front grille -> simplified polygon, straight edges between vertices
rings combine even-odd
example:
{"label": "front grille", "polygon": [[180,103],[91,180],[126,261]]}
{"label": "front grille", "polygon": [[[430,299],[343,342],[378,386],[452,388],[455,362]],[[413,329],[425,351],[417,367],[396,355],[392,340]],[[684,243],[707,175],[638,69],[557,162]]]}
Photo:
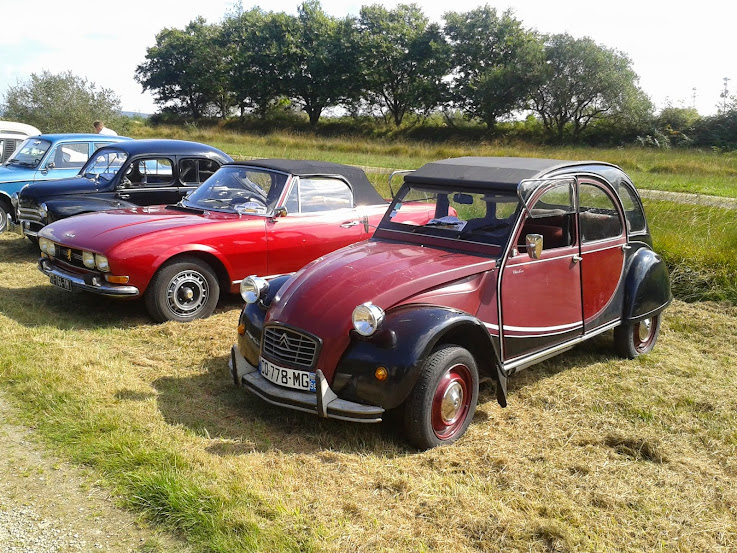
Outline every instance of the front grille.
{"label": "front grille", "polygon": [[263,340],[263,352],[276,362],[283,362],[289,365],[308,369],[313,367],[315,362],[319,344],[316,339],[304,333],[289,328],[278,326],[267,326],[264,331]]}
{"label": "front grille", "polygon": [[80,268],[86,269],[83,263],[82,250],[61,246],[57,244],[54,258],[55,258],[69,265]]}
{"label": "front grille", "polygon": [[20,207],[18,210],[18,217],[20,221],[25,222],[42,223],[42,219],[41,215],[37,209],[33,208],[26,208]]}

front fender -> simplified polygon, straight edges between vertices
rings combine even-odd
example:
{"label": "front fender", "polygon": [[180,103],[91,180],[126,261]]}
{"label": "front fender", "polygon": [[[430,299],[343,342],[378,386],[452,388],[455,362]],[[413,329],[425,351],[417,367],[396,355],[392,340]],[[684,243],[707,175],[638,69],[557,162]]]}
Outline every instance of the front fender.
{"label": "front fender", "polygon": [[[433,306],[412,305],[404,306],[387,313],[380,331],[366,339],[353,332],[350,344],[339,361],[331,387],[341,398],[390,409],[396,408],[404,402],[415,385],[426,360],[439,343],[453,343],[464,347],[469,350],[477,361],[482,372],[492,375],[501,385],[497,386],[499,403],[506,406],[506,377],[501,373],[497,355],[491,339],[482,322],[472,315],[448,308]],[[387,379],[381,382],[374,376],[377,367],[385,367],[389,373]]]}
{"label": "front fender", "polygon": [[633,255],[628,267],[625,279],[625,293],[622,316],[623,320],[630,321],[638,320],[663,310],[672,300],[669,275],[666,265],[661,256],[647,248],[640,248]]}
{"label": "front fender", "polygon": [[261,337],[263,332],[265,315],[270,305],[278,291],[292,275],[284,275],[275,278],[269,281],[269,288],[263,301],[250,304],[245,304],[240,315],[238,323],[238,347],[240,352],[253,367],[258,366],[260,351]]}
{"label": "front fender", "polygon": [[81,196],[40,201],[46,205],[52,220],[59,220],[79,214],[135,207],[133,203],[112,199],[88,198]]}

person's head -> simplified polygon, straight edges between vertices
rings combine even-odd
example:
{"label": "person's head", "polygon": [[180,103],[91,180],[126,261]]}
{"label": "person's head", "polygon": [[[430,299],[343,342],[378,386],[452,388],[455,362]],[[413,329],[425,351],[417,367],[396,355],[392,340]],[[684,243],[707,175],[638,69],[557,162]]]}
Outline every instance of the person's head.
{"label": "person's head", "polygon": [[100,121],[94,121],[93,126],[94,127],[96,132],[98,133],[104,128],[104,124]]}

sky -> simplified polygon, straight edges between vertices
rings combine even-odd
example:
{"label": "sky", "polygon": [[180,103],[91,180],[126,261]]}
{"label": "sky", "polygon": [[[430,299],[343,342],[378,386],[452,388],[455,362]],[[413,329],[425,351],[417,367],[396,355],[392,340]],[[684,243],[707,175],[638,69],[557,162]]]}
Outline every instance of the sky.
{"label": "sky", "polygon": [[[716,113],[727,78],[728,95],[737,95],[737,67],[734,63],[734,24],[737,14],[737,3],[712,0],[685,3],[671,0],[620,0],[616,2],[600,2],[588,0],[539,0],[491,1],[487,3],[500,12],[511,8],[524,27],[546,33],[568,33],[576,37],[588,36],[599,44],[622,52],[631,59],[641,87],[659,110],[670,105],[677,107],[695,107],[703,116]],[[16,1],[3,6],[0,18],[0,103],[10,86],[27,81],[32,73],[39,74],[46,70],[54,74],[69,71],[117,94],[124,111],[151,113],[158,111],[152,97],[134,79],[135,67],[145,61],[146,49],[154,45],[156,34],[165,27],[181,29],[198,16],[202,16],[210,23],[220,22],[235,6],[234,0],[129,0],[113,3],[85,0],[37,0],[31,5]],[[451,2],[426,0],[418,3],[428,18],[441,24],[446,11],[467,12],[486,3],[475,0],[455,0]],[[321,0],[324,10],[334,16],[358,15],[361,6],[378,3],[392,9],[399,2],[380,0]],[[299,0],[271,0],[267,2],[240,0],[244,10],[257,5],[267,11],[296,13]]]}

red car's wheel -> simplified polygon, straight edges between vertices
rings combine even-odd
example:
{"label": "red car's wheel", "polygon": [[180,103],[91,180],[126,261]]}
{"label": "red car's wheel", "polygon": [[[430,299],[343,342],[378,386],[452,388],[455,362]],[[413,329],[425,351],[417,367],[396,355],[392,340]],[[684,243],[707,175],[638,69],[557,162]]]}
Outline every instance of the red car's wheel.
{"label": "red car's wheel", "polygon": [[631,359],[651,351],[656,343],[660,330],[660,315],[655,315],[639,321],[624,323],[614,329],[614,337],[615,349],[620,356]]}
{"label": "red car's wheel", "polygon": [[196,258],[180,258],[174,262],[164,265],[156,274],[149,285],[145,295],[146,306],[152,317],[159,322],[170,320],[182,322],[188,322],[195,319],[209,316],[215,309],[219,296],[219,284],[214,272],[208,264]]}
{"label": "red car's wheel", "polygon": [[404,415],[405,431],[410,442],[421,450],[454,442],[466,431],[475,411],[478,397],[478,370],[474,358],[466,349],[456,346],[445,346],[432,353],[426,362],[415,386],[404,406]]}

